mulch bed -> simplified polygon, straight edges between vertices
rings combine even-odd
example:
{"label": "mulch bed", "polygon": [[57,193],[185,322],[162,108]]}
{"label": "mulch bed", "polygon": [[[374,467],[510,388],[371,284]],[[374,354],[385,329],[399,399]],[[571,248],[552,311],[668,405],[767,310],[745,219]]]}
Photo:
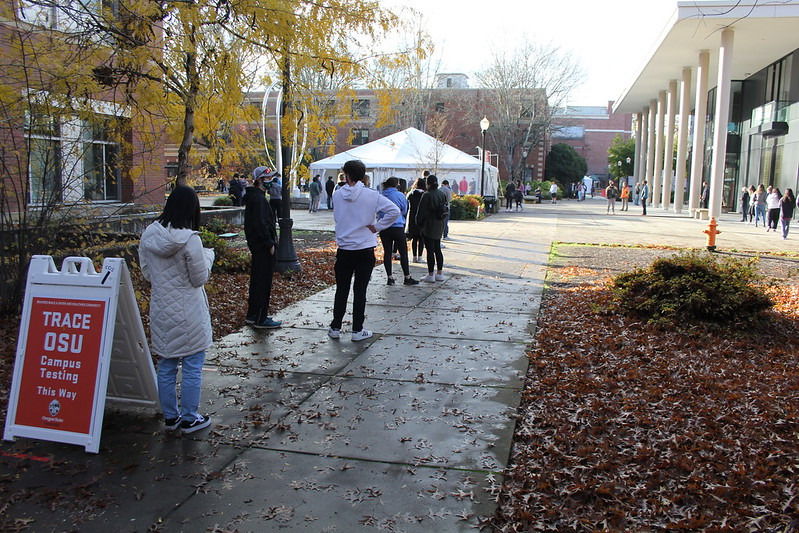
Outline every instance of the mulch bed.
{"label": "mulch bed", "polygon": [[763,286],[777,302],[762,328],[734,328],[721,332],[685,325],[667,332],[612,310],[608,276],[647,263],[658,256],[672,254],[674,250],[560,246],[551,267],[536,336],[529,352],[530,365],[499,510],[491,525],[498,531],[656,531],[668,529],[695,531],[799,531],[799,289],[794,258],[765,258],[758,261],[761,272],[779,279]]}

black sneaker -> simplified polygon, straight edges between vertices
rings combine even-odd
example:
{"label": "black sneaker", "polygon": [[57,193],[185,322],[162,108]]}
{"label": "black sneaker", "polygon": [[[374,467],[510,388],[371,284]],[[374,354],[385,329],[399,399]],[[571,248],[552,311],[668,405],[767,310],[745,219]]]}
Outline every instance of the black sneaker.
{"label": "black sneaker", "polygon": [[181,432],[184,434],[189,434],[206,428],[210,426],[211,422],[209,416],[205,415],[200,415],[200,417],[192,421],[181,421],[180,426]]}
{"label": "black sneaker", "polygon": [[404,279],[404,285],[415,285],[419,284],[419,281],[411,277],[409,277]]}
{"label": "black sneaker", "polygon": [[169,431],[177,430],[181,422],[180,416],[175,418],[168,418],[164,419],[165,429]]}
{"label": "black sneaker", "polygon": [[390,277],[388,278],[387,279],[387,284],[388,286],[392,286],[395,285],[395,281],[394,278]]}

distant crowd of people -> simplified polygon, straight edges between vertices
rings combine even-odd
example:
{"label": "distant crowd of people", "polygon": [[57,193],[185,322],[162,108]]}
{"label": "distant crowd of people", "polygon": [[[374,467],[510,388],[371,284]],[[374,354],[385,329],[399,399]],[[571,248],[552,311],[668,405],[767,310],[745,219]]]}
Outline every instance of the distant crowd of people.
{"label": "distant crowd of people", "polygon": [[797,206],[797,200],[792,189],[788,188],[782,194],[777,187],[765,186],[761,184],[756,187],[752,185],[748,187],[742,187],[739,199],[739,205],[742,215],[741,222],[754,223],[754,227],[758,227],[760,222],[766,228],[766,232],[776,232],[780,223],[782,238],[787,239],[790,228],[790,224]]}

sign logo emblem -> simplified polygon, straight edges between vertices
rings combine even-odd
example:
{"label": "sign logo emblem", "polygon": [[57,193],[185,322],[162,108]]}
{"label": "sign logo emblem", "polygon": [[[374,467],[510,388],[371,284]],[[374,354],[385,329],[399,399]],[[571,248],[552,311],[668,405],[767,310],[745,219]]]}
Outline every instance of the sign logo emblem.
{"label": "sign logo emblem", "polygon": [[55,416],[60,412],[61,406],[59,401],[54,399],[50,403],[48,407],[49,412],[51,416]]}

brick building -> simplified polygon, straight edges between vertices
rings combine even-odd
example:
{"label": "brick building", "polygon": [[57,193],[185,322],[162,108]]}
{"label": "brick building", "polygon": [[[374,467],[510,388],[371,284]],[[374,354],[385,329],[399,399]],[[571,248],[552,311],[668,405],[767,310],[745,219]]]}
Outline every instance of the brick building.
{"label": "brick building", "polygon": [[[0,51],[4,59],[0,62],[0,78],[6,90],[0,99],[0,162],[3,168],[4,209],[5,213],[48,206],[73,205],[83,210],[89,206],[125,203],[162,204],[166,179],[161,126],[152,122],[134,124],[136,112],[122,103],[122,97],[109,90],[82,91],[71,97],[68,92],[76,87],[91,87],[81,81],[93,76],[92,63],[79,60],[78,50],[65,41],[75,22],[57,7],[47,7],[7,1],[0,2]],[[85,4],[98,7],[103,3]]]}
{"label": "brick building", "polygon": [[619,134],[624,139],[629,139],[632,135],[632,113],[614,113],[612,109],[613,104],[611,100],[606,106],[569,106],[556,110],[551,136],[551,144],[562,143],[572,146],[578,154],[585,158],[588,168],[587,173],[601,179],[606,179],[608,175],[608,150],[614,138]]}

